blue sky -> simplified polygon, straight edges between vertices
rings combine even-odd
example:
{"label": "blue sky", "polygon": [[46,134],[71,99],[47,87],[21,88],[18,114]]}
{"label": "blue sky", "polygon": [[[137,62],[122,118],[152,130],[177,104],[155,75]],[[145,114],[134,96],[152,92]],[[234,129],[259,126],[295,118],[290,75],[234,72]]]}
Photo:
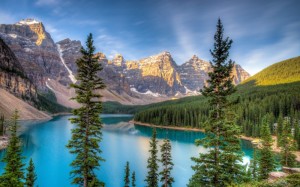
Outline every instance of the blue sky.
{"label": "blue sky", "polygon": [[121,53],[127,60],[135,60],[169,50],[177,64],[181,64],[187,61],[194,54],[205,60],[211,60],[209,51],[213,46],[213,37],[218,16],[222,19],[225,29],[225,33],[234,41],[230,57],[252,74],[256,73],[271,64],[282,60],[300,55],[300,0],[294,0],[177,0],[87,0],[1,0],[0,11],[0,23],[14,23],[24,18],[34,18],[43,22],[47,30],[55,41],[68,38],[84,42],[88,33],[93,32],[97,50],[105,53],[110,59],[117,53]]}

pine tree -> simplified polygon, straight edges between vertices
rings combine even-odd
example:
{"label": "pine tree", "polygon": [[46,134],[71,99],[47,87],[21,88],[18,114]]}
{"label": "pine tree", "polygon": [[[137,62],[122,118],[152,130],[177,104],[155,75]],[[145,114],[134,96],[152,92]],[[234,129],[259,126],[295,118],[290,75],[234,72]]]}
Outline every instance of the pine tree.
{"label": "pine tree", "polygon": [[78,69],[77,78],[79,84],[71,84],[71,87],[75,88],[76,94],[75,99],[81,106],[80,108],[73,110],[73,113],[76,117],[70,119],[71,122],[76,125],[74,129],[72,129],[72,136],[67,146],[72,154],[77,155],[71,164],[73,168],[71,172],[71,176],[73,179],[72,183],[86,187],[95,186],[104,186],[104,183],[98,180],[95,174],[95,170],[99,169],[100,165],[100,161],[105,161],[100,155],[101,151],[99,144],[102,139],[102,123],[99,116],[102,110],[102,102],[100,101],[101,95],[96,91],[104,88],[105,86],[98,74],[102,69],[102,65],[98,62],[98,58],[94,56],[95,48],[93,45],[93,41],[92,34],[89,34],[86,43],[86,48],[81,48],[82,57],[76,61]]}
{"label": "pine tree", "polygon": [[213,69],[213,71],[209,73],[208,87],[204,87],[201,91],[204,96],[210,98],[210,104],[212,108],[209,119],[205,124],[206,137],[201,140],[197,140],[196,143],[198,145],[202,144],[205,148],[209,148],[208,153],[200,153],[199,158],[191,158],[197,164],[191,168],[195,171],[195,173],[190,180],[189,186],[212,186],[216,187],[228,185],[242,180],[241,177],[245,171],[243,167],[239,165],[238,161],[242,160],[242,154],[239,142],[240,129],[236,125],[233,118],[234,114],[232,112],[228,112],[228,102],[227,97],[232,94],[235,90],[232,80],[231,74],[234,63],[232,60],[227,61],[232,42],[228,37],[224,39],[223,34],[224,30],[220,18],[217,24],[217,30],[214,36],[214,48],[211,52],[213,59],[210,63]]}
{"label": "pine tree", "polygon": [[34,187],[35,182],[37,178],[37,176],[35,172],[35,167],[32,159],[30,159],[29,165],[27,169],[26,179],[25,184],[26,187]]}
{"label": "pine tree", "polygon": [[275,161],[274,156],[272,152],[272,146],[273,142],[272,137],[270,131],[269,125],[268,116],[264,116],[263,120],[262,121],[262,125],[260,134],[261,136],[261,141],[262,147],[260,151],[259,166],[259,172],[258,170],[259,175],[259,179],[266,179],[268,178],[268,174],[275,169]]}
{"label": "pine tree", "polygon": [[241,144],[240,139],[240,127],[235,123],[236,119],[236,115],[231,110],[227,109],[227,111],[225,114],[225,119],[223,125],[223,131],[221,132],[221,136],[223,139],[223,145],[221,149],[222,151],[220,155],[220,163],[222,168],[222,181],[227,185],[232,184],[232,185],[240,183],[245,179],[246,173],[246,169],[244,165],[240,164],[238,164],[243,162],[243,158],[242,158],[244,154],[242,151],[240,144]]}
{"label": "pine tree", "polygon": [[132,187],[136,187],[136,179],[135,172],[132,172],[132,182],[131,180]]}
{"label": "pine tree", "polygon": [[5,162],[6,164],[3,175],[1,177],[1,186],[7,186],[22,187],[23,185],[24,174],[23,169],[24,165],[22,162],[23,157],[21,155],[22,152],[21,147],[21,143],[19,138],[17,135],[17,131],[18,125],[17,121],[19,117],[18,112],[19,111],[15,110],[14,114],[13,114],[9,128],[11,135],[10,139],[5,156],[3,157],[2,162]]}
{"label": "pine tree", "polygon": [[300,123],[299,122],[295,124],[294,131],[294,139],[296,142],[297,146],[297,150],[300,150]]}
{"label": "pine tree", "polygon": [[125,182],[124,187],[129,187],[130,185],[130,170],[129,163],[127,160],[125,168],[125,171],[124,184]]}
{"label": "pine tree", "polygon": [[297,150],[296,145],[296,143],[291,133],[291,127],[290,120],[286,119],[285,119],[283,123],[282,134],[280,141],[281,155],[281,165],[284,166],[290,167],[294,167],[296,163],[296,156],[291,152]]}
{"label": "pine tree", "polygon": [[4,136],[6,134],[5,129],[5,122],[4,115],[1,115],[0,118],[0,136]]}
{"label": "pine tree", "polygon": [[283,117],[281,112],[277,121],[277,147],[279,147],[280,143],[280,139],[282,135],[283,127]]}
{"label": "pine tree", "polygon": [[156,139],[156,130],[154,127],[153,131],[152,136],[150,143],[150,148],[149,153],[150,151],[150,156],[148,159],[148,164],[147,169],[148,167],[148,174],[145,180],[147,183],[147,187],[158,187],[158,163],[157,152],[158,154],[157,145],[158,141]]}
{"label": "pine tree", "polygon": [[167,139],[166,138],[161,146],[161,158],[160,163],[161,161],[163,169],[160,173],[161,177],[161,180],[159,181],[163,182],[163,187],[167,187],[172,186],[173,181],[174,183],[174,179],[171,175],[171,172],[173,168],[173,164],[174,165],[172,161],[171,150],[171,144],[169,140]]}
{"label": "pine tree", "polygon": [[249,168],[248,169],[249,172],[251,177],[250,177],[251,179],[256,181],[257,179],[258,181],[258,171],[259,167],[258,162],[258,157],[256,148],[254,148],[253,154],[253,158],[251,159]]}

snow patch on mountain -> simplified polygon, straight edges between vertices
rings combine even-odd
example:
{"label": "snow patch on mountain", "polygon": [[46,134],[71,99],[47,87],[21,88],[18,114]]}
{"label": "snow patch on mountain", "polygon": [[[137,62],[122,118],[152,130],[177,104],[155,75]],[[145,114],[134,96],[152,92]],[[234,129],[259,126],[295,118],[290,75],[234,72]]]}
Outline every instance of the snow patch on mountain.
{"label": "snow patch on mountain", "polygon": [[73,83],[76,83],[77,81],[73,73],[68,67],[65,62],[63,58],[62,50],[59,43],[58,45],[57,43],[57,47],[61,61],[67,70],[69,74],[69,77]]}
{"label": "snow patch on mountain", "polygon": [[55,90],[51,87],[49,86],[48,81],[52,81],[51,80],[49,77],[48,80],[46,82],[46,87],[50,89],[50,90],[54,92]]}
{"label": "snow patch on mountain", "polygon": [[148,90],[146,92],[142,93],[137,91],[136,88],[130,88],[131,91],[139,94],[150,95],[155,96],[153,97],[158,97],[162,96],[158,93],[153,93],[152,91]]}
{"label": "snow patch on mountain", "polygon": [[197,90],[194,91],[190,90],[185,86],[184,85],[185,90],[185,94],[190,95],[200,95],[200,92],[196,91]]}
{"label": "snow patch on mountain", "polygon": [[29,25],[36,24],[40,23],[40,22],[34,19],[24,19],[15,24],[20,25]]}
{"label": "snow patch on mountain", "polygon": [[8,34],[9,36],[13,38],[16,38],[19,37],[15,34]]}

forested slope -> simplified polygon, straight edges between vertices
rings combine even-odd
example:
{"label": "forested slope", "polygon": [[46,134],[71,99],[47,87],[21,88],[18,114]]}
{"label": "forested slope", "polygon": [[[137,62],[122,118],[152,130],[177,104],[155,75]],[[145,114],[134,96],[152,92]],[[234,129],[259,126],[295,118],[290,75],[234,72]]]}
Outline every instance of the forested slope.
{"label": "forested slope", "polygon": [[[243,133],[248,136],[259,136],[260,125],[262,117],[268,113],[272,125],[278,121],[279,116],[283,117],[288,116],[292,118],[292,125],[295,131],[295,138],[299,139],[299,123],[296,123],[296,119],[300,120],[300,57],[289,59],[270,66],[252,77],[237,87],[237,92],[230,97],[231,107],[237,114],[237,122],[242,128]],[[154,106],[149,106],[135,115],[135,120],[138,121],[160,125],[186,126],[202,128],[208,116],[210,107],[208,104],[207,99],[201,96],[191,97],[169,102]],[[270,126],[272,133],[275,134],[275,128]]]}

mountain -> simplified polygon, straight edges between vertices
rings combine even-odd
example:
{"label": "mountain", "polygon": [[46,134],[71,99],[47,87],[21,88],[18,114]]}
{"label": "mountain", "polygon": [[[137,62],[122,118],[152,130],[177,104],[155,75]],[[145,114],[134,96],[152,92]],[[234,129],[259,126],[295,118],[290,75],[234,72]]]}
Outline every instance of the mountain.
{"label": "mountain", "polygon": [[[199,90],[205,85],[211,68],[209,63],[194,56],[187,62],[180,66],[177,65],[169,52],[164,52],[135,61],[127,60],[120,54],[116,54],[114,58],[110,60],[102,53],[100,52],[96,54],[103,66],[103,70],[100,74],[107,86],[107,88],[104,94],[105,98],[109,100],[118,101],[125,104],[146,104],[152,102],[156,102],[169,99],[175,97],[182,97],[190,95],[197,95]],[[238,65],[235,65],[233,72],[234,82],[237,84],[250,76],[249,74]],[[68,47],[68,51],[62,50],[63,54],[68,53],[79,56],[78,47]],[[75,71],[74,66],[69,62],[67,66]],[[69,44],[73,43],[69,40],[67,40]],[[69,51],[73,48],[73,52]],[[65,42],[66,40],[57,43]]]}
{"label": "mountain", "polygon": [[[182,82],[186,89],[191,93],[195,93],[195,92],[200,90],[203,86],[207,86],[208,73],[212,71],[212,69],[210,63],[201,59],[195,55],[190,59],[190,60],[180,66],[179,69],[180,74]],[[250,74],[243,69],[240,65],[236,64],[235,64],[232,71],[233,81],[234,84],[237,85],[243,81],[250,77]]]}
{"label": "mountain", "polygon": [[[99,61],[103,66],[103,71],[99,74],[103,79],[108,88],[100,92],[103,94],[103,101],[117,101],[124,104],[146,104],[193,95],[199,94],[199,91],[206,83],[208,73],[211,69],[209,63],[195,56],[181,66],[177,65],[169,52],[162,52],[158,54],[138,60],[127,60],[120,54],[116,54],[113,59],[107,59],[103,53],[100,52],[95,55],[99,57]],[[26,19],[13,24],[0,24],[0,36],[11,49],[14,53],[24,71],[24,73],[32,82],[36,87],[38,92],[45,94],[53,92],[56,97],[55,101],[65,106],[73,108],[79,105],[75,102],[69,100],[75,94],[74,90],[69,88],[69,83],[76,83],[76,59],[81,57],[80,50],[82,46],[80,41],[65,39],[55,43],[48,32],[45,29],[43,23],[32,19]],[[237,84],[249,77],[249,74],[238,65],[236,65],[233,72],[234,77],[234,83]]]}
{"label": "mountain", "polygon": [[50,35],[45,29],[43,24],[33,19],[26,19],[21,21],[14,24],[0,24],[0,36],[11,49],[14,53],[20,62],[26,74],[33,82],[37,86],[39,90],[47,90],[46,80],[53,79],[59,81],[62,85],[67,85],[71,82],[67,75],[69,75],[61,60],[59,52],[56,45],[52,39]]}
{"label": "mountain", "polygon": [[293,58],[280,62],[276,63],[266,68],[245,81],[243,84],[248,84],[253,83],[256,85],[266,86],[271,85],[285,84],[300,81],[300,56],[298,57]]}

